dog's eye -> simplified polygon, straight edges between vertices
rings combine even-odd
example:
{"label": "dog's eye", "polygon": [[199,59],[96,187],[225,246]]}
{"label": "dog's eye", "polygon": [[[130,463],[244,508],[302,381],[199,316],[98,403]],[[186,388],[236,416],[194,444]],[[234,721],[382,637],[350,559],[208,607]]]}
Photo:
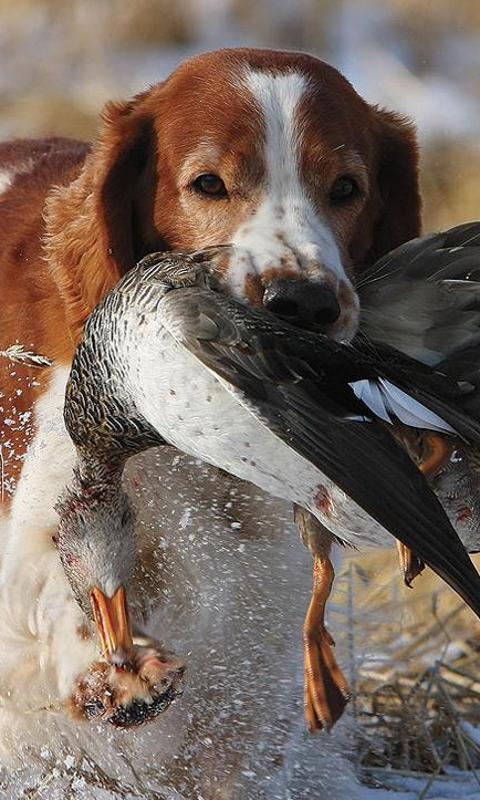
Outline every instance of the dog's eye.
{"label": "dog's eye", "polygon": [[221,197],[225,197],[227,193],[225,185],[222,179],[218,176],[214,174],[206,174],[198,176],[193,183],[193,187],[198,193],[218,198]]}
{"label": "dog's eye", "polygon": [[347,175],[336,179],[331,188],[329,197],[332,204],[336,206],[340,206],[346,204],[359,195],[360,191],[357,183],[354,178]]}

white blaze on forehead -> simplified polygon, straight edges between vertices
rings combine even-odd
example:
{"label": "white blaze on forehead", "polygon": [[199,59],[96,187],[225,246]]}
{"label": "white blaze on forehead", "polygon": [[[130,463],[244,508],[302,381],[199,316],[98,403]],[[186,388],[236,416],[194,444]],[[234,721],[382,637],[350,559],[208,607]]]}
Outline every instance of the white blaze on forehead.
{"label": "white blaze on forehead", "polygon": [[[348,282],[335,237],[327,222],[320,217],[309,194],[301,173],[303,134],[299,108],[309,90],[309,79],[304,75],[294,71],[283,74],[258,71],[247,71],[242,80],[242,86],[250,91],[261,113],[264,127],[264,199],[252,216],[238,229],[232,239],[233,243],[249,252],[249,265],[253,265],[257,274],[276,266],[287,256],[299,268],[308,265],[310,278],[331,278]],[[233,264],[230,277],[237,290],[245,276],[245,271],[240,264]]]}
{"label": "white blaze on forehead", "polygon": [[264,72],[249,72],[246,77],[246,84],[261,109],[265,127],[265,148],[264,153],[268,190],[282,194],[289,182],[289,192],[303,193],[299,178],[299,157],[301,141],[301,132],[298,125],[297,112],[300,103],[308,88],[308,80],[303,74],[293,72],[281,75]]}

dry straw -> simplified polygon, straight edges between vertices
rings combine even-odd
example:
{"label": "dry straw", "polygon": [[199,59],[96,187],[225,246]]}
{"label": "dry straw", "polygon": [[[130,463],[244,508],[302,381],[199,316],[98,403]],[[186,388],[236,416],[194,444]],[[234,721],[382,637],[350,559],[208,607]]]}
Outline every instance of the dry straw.
{"label": "dry straw", "polygon": [[5,350],[0,350],[0,356],[8,359],[14,362],[24,364],[28,366],[39,367],[43,367],[52,366],[53,362],[52,360],[44,356],[31,351],[26,350],[22,344],[13,344]]}
{"label": "dry straw", "polygon": [[348,565],[341,574],[336,599],[336,616],[345,618],[342,648],[349,663],[351,683],[355,690],[353,709],[357,742],[357,766],[366,781],[378,785],[395,776],[414,777],[426,780],[418,799],[426,798],[433,782],[451,780],[451,767],[470,772],[480,782],[476,772],[480,765],[480,632],[472,624],[471,614],[455,595],[428,575],[422,588],[422,578],[417,579],[415,590],[406,590],[392,565],[391,556],[376,559],[372,570],[371,559],[359,559]]}

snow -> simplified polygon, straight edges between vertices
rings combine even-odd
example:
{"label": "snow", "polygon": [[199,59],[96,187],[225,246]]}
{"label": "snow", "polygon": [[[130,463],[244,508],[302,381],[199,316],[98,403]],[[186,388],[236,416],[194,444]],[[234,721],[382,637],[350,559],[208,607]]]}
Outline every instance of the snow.
{"label": "snow", "polygon": [[478,776],[470,775],[456,771],[447,776],[442,776],[431,783],[426,793],[422,795],[431,779],[423,778],[398,777],[391,776],[388,781],[391,790],[363,789],[358,795],[354,795],[355,800],[425,800],[465,800],[480,800],[480,785]]}
{"label": "snow", "polygon": [[461,726],[467,735],[478,745],[480,745],[480,730],[468,722],[466,721],[462,721]]}

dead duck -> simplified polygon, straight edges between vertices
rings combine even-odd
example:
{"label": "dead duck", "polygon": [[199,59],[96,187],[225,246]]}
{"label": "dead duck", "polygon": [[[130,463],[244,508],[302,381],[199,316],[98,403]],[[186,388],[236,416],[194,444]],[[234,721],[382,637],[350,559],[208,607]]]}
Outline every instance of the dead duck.
{"label": "dead duck", "polygon": [[[149,255],[117,285],[92,313],[74,360],[66,394],[65,422],[80,456],[73,483],[58,507],[60,518],[58,546],[67,577],[81,606],[95,618],[106,660],[114,667],[137,666],[125,593],[133,568],[135,549],[134,521],[120,483],[126,458],[137,452],[166,442],[295,503],[318,522],[303,533],[315,557],[315,588],[305,627],[306,711],[310,728],[329,727],[340,716],[348,698],[348,685],[331,652],[332,641],[324,625],[324,610],[333,575],[327,551],[334,540],[353,546],[388,546],[394,535],[446,580],[480,615],[480,579],[459,539],[421,472],[359,395],[360,382],[381,379],[387,392],[408,397],[404,388],[390,383],[388,372],[379,372],[377,360],[367,353],[293,327],[266,312],[251,309],[219,293],[205,271],[215,272],[215,252],[193,255],[165,253]],[[411,396],[410,403],[433,428],[452,433],[453,423]],[[430,370],[419,365],[412,385],[431,397]],[[459,413],[458,431],[480,437],[480,427]],[[322,539],[325,530],[329,532],[327,545]],[[397,363],[395,374],[403,379]]]}

